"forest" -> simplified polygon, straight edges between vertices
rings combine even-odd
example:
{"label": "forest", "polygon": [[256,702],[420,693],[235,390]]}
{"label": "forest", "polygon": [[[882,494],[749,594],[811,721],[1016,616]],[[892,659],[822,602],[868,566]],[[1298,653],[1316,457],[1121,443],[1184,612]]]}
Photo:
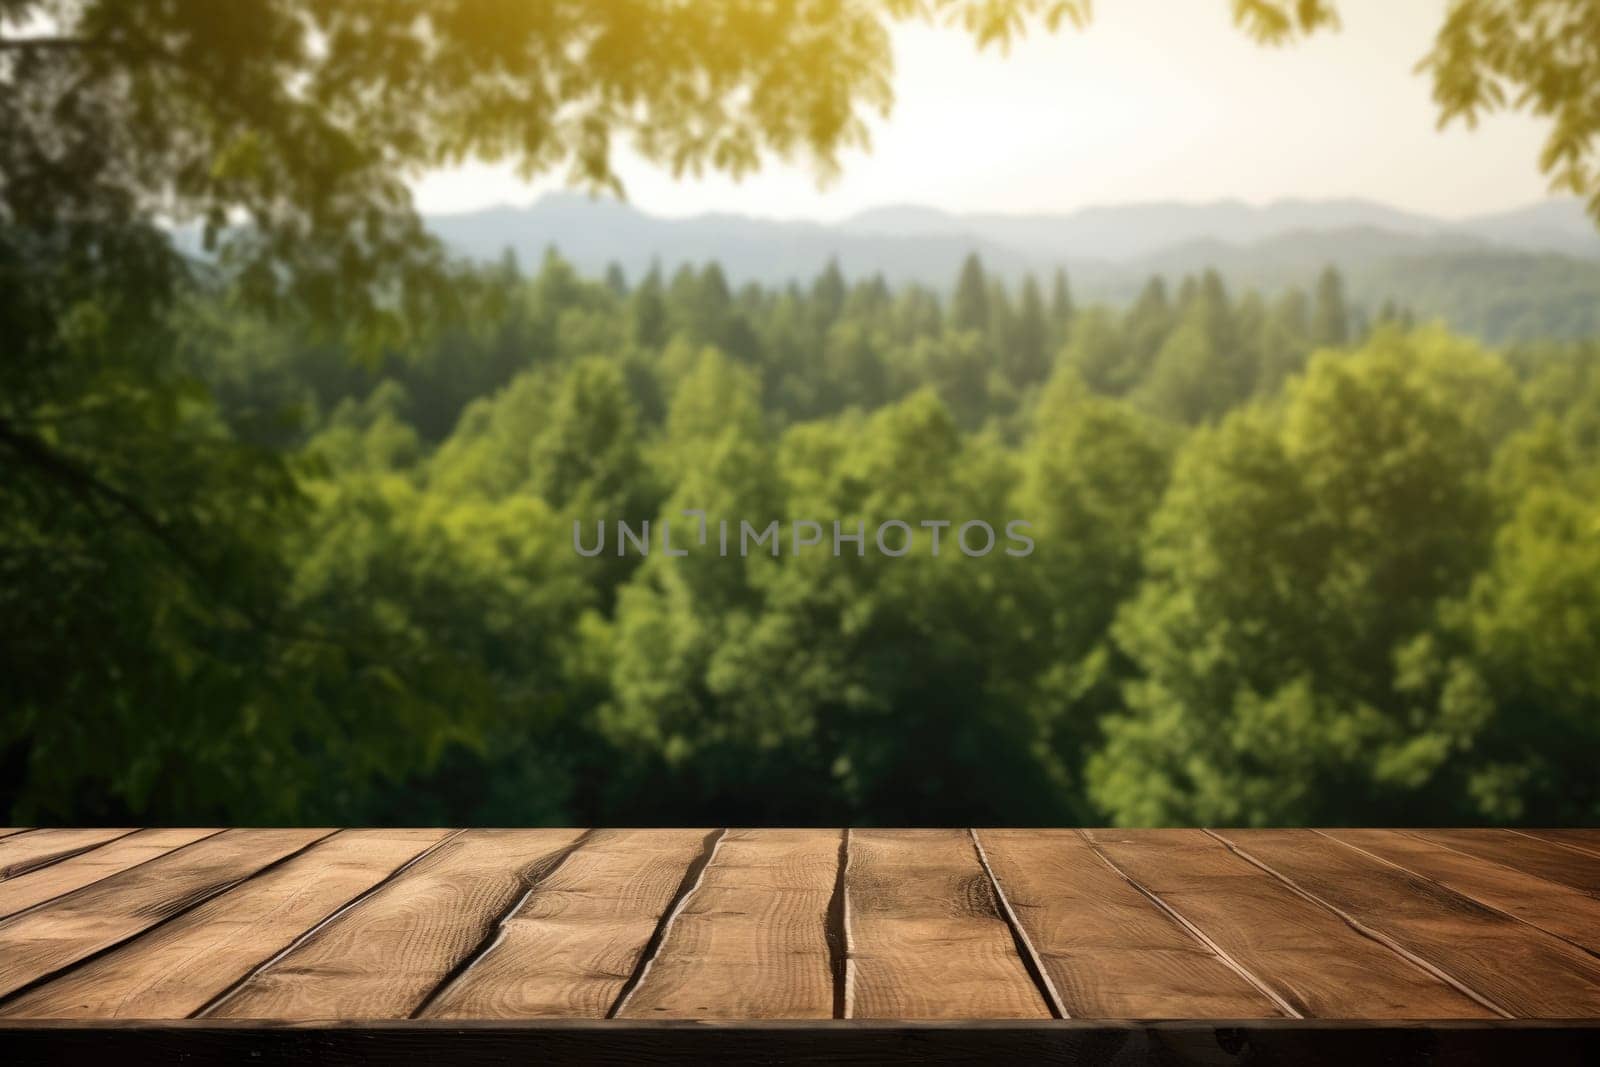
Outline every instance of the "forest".
{"label": "forest", "polygon": [[[732,288],[717,265],[585,279],[552,250],[539,265],[452,266],[449,321],[406,342],[354,347],[298,318],[250,311],[221,283],[195,285],[155,315],[83,299],[63,319],[81,396],[6,417],[5,433],[78,459],[50,479],[7,478],[0,492],[1,627],[10,705],[2,735],[4,804],[12,821],[547,824],[776,824],[1595,823],[1600,808],[1600,345],[1564,342],[1492,349],[1387,305],[1365,316],[1330,268],[1311,292],[1230,293],[1215,273],[1150,283],[1129,309],[1077,305],[1064,273],[1008,288],[971,257],[947,292],[825,272],[804,286]],[[574,522],[681,520],[686,508],[758,522],[813,517],[874,524],[892,516],[1029,521],[1037,548],[1029,555],[575,554]],[[127,316],[137,316],[140,364],[128,367]]]}
{"label": "forest", "polygon": [[[944,286],[899,285],[830,268],[801,284],[735,285],[717,264],[584,276],[553,250],[539,262],[455,261],[418,216],[411,183],[477,161],[597,194],[622,196],[621,155],[677,178],[745,178],[776,162],[834,177],[894,108],[892,28],[912,22],[966,36],[979,51],[1087,25],[1091,5],[1073,0],[478,2],[0,0],[0,807],[9,825],[481,825],[1600,824],[1600,350],[1575,287],[1550,317],[1528,316],[1516,295],[1561,266],[1431,275],[1424,317],[1324,272],[1312,286],[1250,290],[1214,271],[1154,278],[1124,307],[1074,299],[1070,276],[1007,277],[970,258]],[[1550,120],[1537,168],[1600,221],[1594,0],[1455,0],[1422,64],[1441,125],[1517,110]],[[667,522],[691,510],[754,522],[1027,521],[1031,553],[578,554],[574,522]],[[1339,25],[1328,0],[1238,0],[1217,9],[1254,42],[1289,46]]]}

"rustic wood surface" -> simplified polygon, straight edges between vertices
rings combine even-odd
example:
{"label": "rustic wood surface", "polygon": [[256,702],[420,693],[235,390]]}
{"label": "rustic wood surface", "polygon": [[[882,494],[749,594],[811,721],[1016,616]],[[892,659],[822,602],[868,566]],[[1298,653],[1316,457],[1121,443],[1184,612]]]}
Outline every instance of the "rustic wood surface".
{"label": "rustic wood surface", "polygon": [[1361,934],[1338,915],[1246,861],[1220,841],[1200,830],[1162,830],[1143,833],[1093,831],[1088,835],[1109,860],[1223,956],[1290,1017],[1375,1018],[1487,1018],[1496,1013],[1402,955]]}
{"label": "rustic wood surface", "polygon": [[[1106,1028],[1065,1027],[1080,1052],[1091,1039],[1123,1041],[1135,1020],[1193,1020],[1209,1042],[1225,1019],[1273,1041],[1317,1021],[1411,1035],[1420,1020],[1451,1036],[1532,1020],[1562,1020],[1586,1034],[1600,1016],[1600,831],[1312,830],[81,830],[0,831],[0,1037],[67,1040],[97,1026],[136,1046],[153,1023],[219,1041],[249,1025],[354,1025],[440,1036],[491,1023],[606,1026],[627,1035],[655,1022],[688,1046],[702,1033],[670,1027],[811,1020],[823,1035],[853,1024],[889,1042],[889,1021],[993,1026],[997,1035],[1102,1019]],[[541,1039],[552,1049],[591,1031],[554,1030]],[[305,1050],[305,1039],[281,1037],[282,1048]]]}
{"label": "rustic wood surface", "polygon": [[847,1018],[1050,1018],[1055,995],[1029,974],[1036,954],[1008,923],[1006,907],[984,867],[973,835],[959,830],[852,831],[845,880],[848,943]]}
{"label": "rustic wood surface", "polygon": [[1244,856],[1342,914],[1358,928],[1402,950],[1506,1017],[1581,1018],[1600,1016],[1600,959],[1519,919],[1486,906],[1418,873],[1381,862],[1324,835],[1297,831],[1246,830],[1219,835]]}
{"label": "rustic wood surface", "polygon": [[0,881],[0,919],[100,880],[116,872],[140,865],[145,861],[219,832],[215,830],[169,829],[149,829],[127,835],[80,853]]}
{"label": "rustic wood surface", "polygon": [[623,1018],[830,1018],[833,1012],[831,955],[827,926],[841,831],[734,831],[713,837],[700,862],[692,868],[678,904],[667,913],[658,945],[646,952],[633,989],[622,995],[613,1014]]}
{"label": "rustic wood surface", "polygon": [[105,843],[132,833],[133,829],[61,829],[57,830],[39,830],[22,834],[9,830],[5,839],[0,839],[0,879],[9,879],[32,870],[87,851]]}
{"label": "rustic wood surface", "polygon": [[443,987],[418,1016],[445,1018],[605,1018],[618,1001],[665,914],[702,851],[707,831],[609,831],[603,831],[543,878],[534,892],[503,920],[493,942],[448,985]]}
{"label": "rustic wood surface", "polygon": [[317,925],[201,1012],[208,1017],[262,1019],[335,1018],[405,1018],[422,1009],[433,991],[447,985],[497,931],[499,920],[522,900],[581,837],[579,830],[498,831],[469,829],[447,839],[402,873],[369,895]]}

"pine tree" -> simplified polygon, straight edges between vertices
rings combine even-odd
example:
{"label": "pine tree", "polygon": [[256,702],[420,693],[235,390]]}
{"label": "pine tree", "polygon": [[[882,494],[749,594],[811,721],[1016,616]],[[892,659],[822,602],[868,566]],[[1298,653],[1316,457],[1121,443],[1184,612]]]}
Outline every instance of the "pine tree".
{"label": "pine tree", "polygon": [[1310,348],[1310,303],[1304,290],[1293,286],[1275,299],[1261,327],[1261,335],[1258,343],[1260,351],[1256,386],[1258,393],[1274,394],[1289,378],[1303,370]]}
{"label": "pine tree", "polygon": [[1070,289],[1068,278],[1064,269],[1058,267],[1054,274],[1050,310],[1050,320],[1057,345],[1064,343],[1070,335],[1072,323],[1077,311]]}
{"label": "pine tree", "polygon": [[628,293],[628,286],[624,270],[620,263],[613,261],[606,268],[604,279],[607,288],[615,295],[619,297],[626,297]]}
{"label": "pine tree", "polygon": [[1023,282],[1014,337],[1015,350],[1009,353],[1008,365],[1014,385],[1022,386],[1042,381],[1048,375],[1050,323],[1046,319],[1038,284],[1030,274]]}
{"label": "pine tree", "polygon": [[720,264],[714,261],[707,264],[702,270],[700,280],[703,299],[719,313],[726,312],[732,299],[732,293]]}
{"label": "pine tree", "polygon": [[895,302],[892,314],[894,337],[901,343],[910,344],[920,339],[937,335],[943,323],[943,312],[938,295],[921,285],[911,285],[902,289]]}
{"label": "pine tree", "polygon": [[1233,355],[1239,341],[1234,312],[1226,286],[1220,274],[1215,269],[1208,269],[1202,276],[1199,283],[1196,298],[1209,340],[1214,349],[1226,357]]}
{"label": "pine tree", "polygon": [[990,351],[997,355],[995,363],[1002,368],[1008,364],[1016,346],[1016,318],[1007,289],[1002,281],[997,278],[991,281],[989,288],[988,313],[988,338]]}
{"label": "pine tree", "polygon": [[698,271],[686,264],[675,273],[668,292],[668,308],[674,334],[684,333],[695,343],[721,345],[725,343],[732,302],[732,295],[720,266],[713,262]]}
{"label": "pine tree", "polygon": [[893,294],[884,276],[879,272],[869,279],[858,283],[851,288],[845,302],[845,312],[848,316],[876,322],[886,315],[893,304]]}
{"label": "pine tree", "polygon": [[1346,301],[1342,276],[1336,268],[1330,265],[1320,275],[1316,286],[1311,323],[1311,342],[1318,347],[1341,347],[1350,341],[1350,313]]}
{"label": "pine tree", "polygon": [[665,344],[667,333],[667,318],[660,267],[656,262],[632,295],[630,308],[631,332],[634,343],[646,348],[658,348]]}
{"label": "pine tree", "polygon": [[514,283],[522,279],[520,260],[515,248],[508,244],[503,248],[499,266],[499,275],[501,280]]}
{"label": "pine tree", "polygon": [[837,320],[844,307],[846,292],[846,283],[836,258],[831,258],[813,285],[811,295],[819,333],[824,332]]}
{"label": "pine tree", "polygon": [[951,323],[956,330],[969,330],[987,334],[989,326],[989,295],[985,275],[977,253],[970,253],[963,262],[951,307]]}
{"label": "pine tree", "polygon": [[1122,377],[1123,388],[1132,388],[1142,380],[1174,325],[1174,310],[1168,296],[1165,280],[1159,275],[1150,278],[1124,321],[1128,365]]}
{"label": "pine tree", "polygon": [[1193,274],[1186,274],[1181,281],[1177,295],[1176,306],[1180,313],[1186,310],[1192,302],[1196,299],[1200,292],[1200,284]]}

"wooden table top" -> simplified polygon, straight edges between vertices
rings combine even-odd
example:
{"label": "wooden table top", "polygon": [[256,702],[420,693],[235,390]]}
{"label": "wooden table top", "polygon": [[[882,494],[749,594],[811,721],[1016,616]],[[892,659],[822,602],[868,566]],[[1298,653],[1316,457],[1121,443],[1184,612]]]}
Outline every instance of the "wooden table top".
{"label": "wooden table top", "polygon": [[1600,1021],[1600,830],[853,830],[37,829],[0,831],[0,1029],[142,1020],[299,1024],[367,1021],[690,1020],[984,1020],[1031,1024],[1060,1020],[1450,1021],[1465,1026],[1514,1020]]}

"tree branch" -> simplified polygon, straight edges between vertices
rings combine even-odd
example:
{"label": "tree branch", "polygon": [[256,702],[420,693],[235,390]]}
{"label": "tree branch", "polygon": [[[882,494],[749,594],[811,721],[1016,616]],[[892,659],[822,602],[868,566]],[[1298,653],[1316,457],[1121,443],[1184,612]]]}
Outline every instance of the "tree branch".
{"label": "tree branch", "polygon": [[171,528],[132,495],[112,485],[7,420],[0,417],[0,448],[6,449],[66,487],[90,506],[98,500],[112,505],[161,546],[212,600],[238,613],[252,629],[279,640],[304,642],[335,648],[359,660],[381,664],[399,672],[404,666],[388,657],[324,633],[279,626],[251,606],[241,602],[220,585]]}
{"label": "tree branch", "polygon": [[109,484],[48,446],[45,442],[19,430],[6,420],[0,419],[0,443],[34,466],[48,473],[67,486],[82,499],[90,500],[98,498],[112,504],[157,541],[194,576],[203,580],[208,578],[203,567],[161,520],[149,511],[133,496]]}

